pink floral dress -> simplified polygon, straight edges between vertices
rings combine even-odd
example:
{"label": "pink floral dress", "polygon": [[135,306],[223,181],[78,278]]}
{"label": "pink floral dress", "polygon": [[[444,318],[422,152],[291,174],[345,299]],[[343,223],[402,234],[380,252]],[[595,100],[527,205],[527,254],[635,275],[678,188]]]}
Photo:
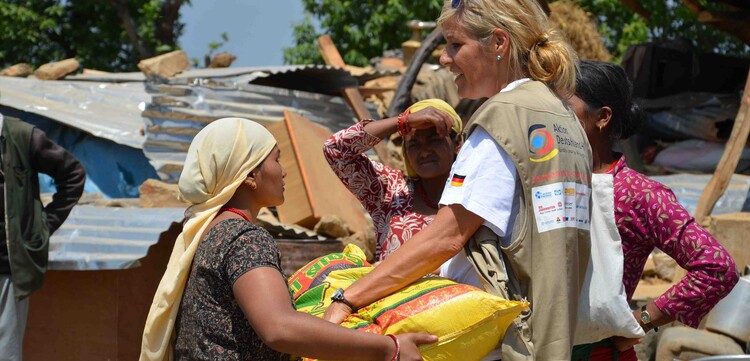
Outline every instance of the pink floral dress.
{"label": "pink floral dress", "polygon": [[364,131],[364,126],[372,120],[365,120],[331,136],[324,144],[323,148],[325,156],[332,169],[353,194],[358,198],[371,217],[375,226],[377,240],[375,257],[378,262],[397,250],[407,240],[431,223],[434,217],[413,212],[414,186],[414,179],[405,176],[401,171],[387,167],[380,163],[371,161],[364,153],[382,140]]}
{"label": "pink floral dress", "polygon": [[609,172],[614,175],[615,218],[622,241],[624,256],[624,274],[623,281],[628,299],[631,300],[642,273],[648,257],[654,248],[658,248],[670,256],[682,267],[688,271],[687,275],[665,293],[655,300],[656,306],[664,313],[690,327],[698,327],[700,321],[716,303],[729,293],[739,279],[733,259],[709,232],[702,228],[678,201],[672,191],[665,186],[627,167],[623,155]]}

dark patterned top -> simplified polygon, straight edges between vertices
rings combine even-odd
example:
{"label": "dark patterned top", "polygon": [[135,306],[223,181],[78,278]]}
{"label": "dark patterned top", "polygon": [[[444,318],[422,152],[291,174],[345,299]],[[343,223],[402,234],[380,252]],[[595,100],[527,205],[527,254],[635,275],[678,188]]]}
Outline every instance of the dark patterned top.
{"label": "dark patterned top", "polygon": [[235,281],[245,273],[258,267],[272,267],[279,270],[280,281],[286,283],[281,270],[279,251],[273,238],[266,230],[241,219],[228,219],[217,224],[209,230],[197,249],[177,317],[175,328],[176,338],[174,352],[175,360],[290,360],[289,356],[277,352],[266,346],[252,328],[234,297],[232,287]]}

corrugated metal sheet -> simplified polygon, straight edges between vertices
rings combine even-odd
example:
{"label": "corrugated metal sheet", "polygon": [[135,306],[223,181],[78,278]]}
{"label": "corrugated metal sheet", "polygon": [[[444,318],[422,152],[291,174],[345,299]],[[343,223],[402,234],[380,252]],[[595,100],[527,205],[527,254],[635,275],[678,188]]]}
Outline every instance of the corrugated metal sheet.
{"label": "corrugated metal sheet", "polygon": [[[336,83],[340,86],[354,86],[361,85],[370,80],[384,76],[400,74],[396,71],[363,70],[352,73],[343,69],[324,65],[286,65],[282,66],[236,67],[212,69],[195,69],[187,70],[170,79],[171,82],[188,82],[201,78],[209,79],[230,78],[237,78],[249,83],[261,78],[267,78],[272,79],[276,77],[284,78],[288,75],[294,76],[298,80],[302,78],[308,78],[322,80],[328,83]],[[77,80],[101,82],[145,82],[146,78],[142,72],[130,72],[128,73],[110,73],[78,74],[67,76],[64,80]],[[294,85],[286,88],[297,89]],[[276,83],[276,87],[286,87]]]}
{"label": "corrugated metal sheet", "polygon": [[[293,110],[310,120],[323,125],[334,131],[340,130],[353,124],[356,118],[349,107],[342,98],[294,90],[255,85],[223,86],[194,84],[192,85],[158,85],[152,90],[153,100],[143,113],[146,123],[146,141],[144,145],[144,151],[163,180],[174,183],[179,176],[185,156],[185,152],[196,133],[211,121],[224,117],[242,117],[265,123],[282,121],[284,110]],[[371,112],[376,114],[376,109],[372,105]]]}
{"label": "corrugated metal sheet", "polygon": [[58,81],[46,81],[30,78],[0,77],[0,104],[27,112],[41,115],[64,124],[112,141],[135,148],[141,148],[145,138],[141,132],[144,125],[141,113],[151,100],[151,96],[146,92],[144,83],[137,82],[125,83]]}
{"label": "corrugated metal sheet", "polygon": [[[195,134],[208,123],[221,117],[238,116],[266,123],[281,121],[284,110],[294,110],[309,119],[336,131],[352,124],[356,117],[341,97],[322,94],[327,93],[338,94],[345,87],[354,86],[365,79],[391,74],[383,72],[366,72],[353,76],[343,69],[316,65],[188,70],[169,80],[169,84],[146,83],[142,73],[126,73],[75,75],[56,81],[44,81],[28,78],[0,77],[0,104],[26,112],[34,113],[103,138],[138,149],[142,149],[163,180],[173,182],[177,179],[185,157],[184,152]],[[368,104],[372,113],[376,114],[376,107]],[[267,84],[258,85],[250,82]]]}
{"label": "corrugated metal sheet", "polygon": [[[62,227],[50,238],[49,268],[57,270],[110,270],[134,268],[139,265],[138,260],[145,257],[150,247],[157,243],[162,233],[168,230],[173,223],[182,223],[184,215],[185,208],[150,208],[128,207],[109,207],[89,205],[76,205]],[[313,242],[329,240],[302,227],[280,223],[273,216],[262,212],[258,217],[258,224],[265,228],[275,237]]]}
{"label": "corrugated metal sheet", "polygon": [[184,215],[184,208],[124,208],[102,207],[87,205],[79,205],[74,207],[70,215],[63,225],[50,239],[49,268],[59,270],[99,270],[126,269],[138,266],[138,260],[146,255],[150,246],[156,244],[161,234],[170,228],[172,222],[181,222]]}

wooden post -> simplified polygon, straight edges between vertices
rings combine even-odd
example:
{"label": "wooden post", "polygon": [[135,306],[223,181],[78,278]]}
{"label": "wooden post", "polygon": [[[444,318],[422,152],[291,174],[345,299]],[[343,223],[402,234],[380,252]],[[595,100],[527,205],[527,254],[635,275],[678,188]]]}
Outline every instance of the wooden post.
{"label": "wooden post", "polygon": [[[330,36],[326,35],[322,35],[318,39],[319,50],[326,64],[336,67],[345,68],[345,64]],[[345,88],[343,92],[343,96],[354,112],[358,119],[371,119],[372,117],[369,111],[366,107],[357,87],[352,87],[350,88]]]}
{"label": "wooden post", "polygon": [[716,202],[725,191],[739,161],[742,152],[750,134],[750,74],[749,72],[739,110],[729,139],[726,144],[724,152],[710,181],[701,196],[697,205],[694,216],[697,221],[706,227],[711,219],[709,217],[714,207]]}
{"label": "wooden post", "polygon": [[[335,67],[345,68],[346,65],[331,38],[329,35],[323,35],[318,38],[319,50],[326,64]],[[372,119],[372,115],[366,107],[363,99],[357,87],[350,87],[343,90],[342,95],[350,106],[359,120],[368,119]],[[374,148],[377,155],[384,164],[388,164],[389,156],[383,142],[379,142]]]}

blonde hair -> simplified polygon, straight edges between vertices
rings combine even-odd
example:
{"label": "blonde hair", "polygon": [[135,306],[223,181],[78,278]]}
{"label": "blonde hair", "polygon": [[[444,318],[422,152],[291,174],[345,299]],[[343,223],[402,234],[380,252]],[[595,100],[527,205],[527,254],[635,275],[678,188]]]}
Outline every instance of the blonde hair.
{"label": "blonde hair", "polygon": [[495,29],[502,29],[508,32],[510,39],[508,59],[512,70],[534,79],[545,83],[562,97],[566,98],[575,93],[575,83],[577,67],[577,57],[575,52],[556,29],[552,27],[546,14],[535,0],[462,0],[457,7],[453,9],[451,0],[446,0],[438,21],[441,26],[452,19],[486,46],[490,45]]}

